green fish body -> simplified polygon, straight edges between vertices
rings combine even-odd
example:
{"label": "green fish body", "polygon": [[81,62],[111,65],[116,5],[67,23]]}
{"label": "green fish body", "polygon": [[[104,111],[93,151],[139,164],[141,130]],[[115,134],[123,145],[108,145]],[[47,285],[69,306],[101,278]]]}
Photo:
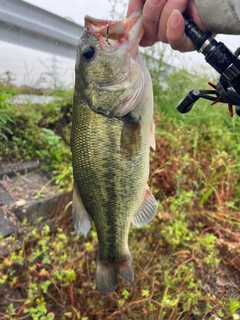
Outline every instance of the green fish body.
{"label": "green fish body", "polygon": [[139,55],[138,44],[142,36],[143,30],[141,16],[141,12],[136,12],[125,20],[112,22],[94,19],[89,17],[85,17],[85,29],[79,43],[76,64],[76,74],[73,109],[73,118],[71,138],[72,158],[74,178],[73,205],[73,218],[75,229],[78,234],[82,233],[86,237],[90,229],[92,219],[95,223],[99,244],[96,274],[97,289],[103,293],[113,293],[119,275],[129,282],[133,282],[134,276],[131,257],[128,247],[128,236],[131,223],[137,226],[142,226],[149,222],[155,214],[157,206],[156,202],[147,185],[149,170],[149,152],[150,144],[154,149],[154,131],[152,86],[150,76]]}

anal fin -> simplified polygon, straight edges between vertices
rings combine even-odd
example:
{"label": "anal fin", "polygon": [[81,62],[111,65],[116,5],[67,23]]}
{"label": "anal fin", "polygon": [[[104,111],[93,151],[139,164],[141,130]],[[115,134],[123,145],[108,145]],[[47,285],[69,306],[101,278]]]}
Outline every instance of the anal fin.
{"label": "anal fin", "polygon": [[136,226],[141,227],[143,226],[152,220],[157,210],[157,203],[148,186],[146,186],[146,188],[145,197],[141,206],[138,211],[134,216],[132,220],[132,224]]}
{"label": "anal fin", "polygon": [[76,187],[76,185],[74,185],[73,192],[73,212],[72,210],[74,227],[77,234],[78,235],[83,234],[86,239],[87,235],[91,228],[91,218],[84,206],[82,200]]}

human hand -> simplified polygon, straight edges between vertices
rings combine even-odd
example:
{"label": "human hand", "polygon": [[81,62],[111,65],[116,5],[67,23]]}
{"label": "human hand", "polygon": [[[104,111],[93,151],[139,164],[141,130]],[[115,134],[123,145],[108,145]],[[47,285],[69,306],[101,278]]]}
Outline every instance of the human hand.
{"label": "human hand", "polygon": [[169,43],[173,49],[182,52],[192,51],[196,49],[191,41],[184,32],[185,28],[185,22],[182,13],[186,14],[186,16],[192,19],[198,26],[198,27],[204,31],[208,31],[207,27],[205,26],[198,13],[193,0],[129,0],[127,15],[128,16],[133,12],[143,7],[143,23],[145,32],[140,44],[143,46],[152,46],[155,42],[160,41],[164,43]]}

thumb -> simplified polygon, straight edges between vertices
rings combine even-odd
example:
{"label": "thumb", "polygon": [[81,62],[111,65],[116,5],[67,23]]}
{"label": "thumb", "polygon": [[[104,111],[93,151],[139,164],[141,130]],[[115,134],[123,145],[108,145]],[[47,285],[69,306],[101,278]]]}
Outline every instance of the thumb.
{"label": "thumb", "polygon": [[185,22],[183,17],[180,11],[175,9],[174,9],[171,14],[168,20],[167,27],[167,31],[166,33],[168,41],[172,48],[172,49],[180,51],[181,52],[192,51],[196,50],[191,40],[186,36],[185,31]]}

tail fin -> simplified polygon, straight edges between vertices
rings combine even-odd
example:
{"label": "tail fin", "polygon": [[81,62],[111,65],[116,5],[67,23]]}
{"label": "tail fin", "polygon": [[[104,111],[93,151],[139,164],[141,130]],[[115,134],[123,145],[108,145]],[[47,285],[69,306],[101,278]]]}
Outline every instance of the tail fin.
{"label": "tail fin", "polygon": [[117,284],[117,276],[119,275],[123,278],[128,282],[133,282],[134,278],[134,273],[132,263],[131,255],[130,254],[123,260],[118,262],[112,263],[108,263],[97,259],[96,280],[97,286],[97,290],[104,294],[109,294],[113,292],[114,292],[116,284]]}

